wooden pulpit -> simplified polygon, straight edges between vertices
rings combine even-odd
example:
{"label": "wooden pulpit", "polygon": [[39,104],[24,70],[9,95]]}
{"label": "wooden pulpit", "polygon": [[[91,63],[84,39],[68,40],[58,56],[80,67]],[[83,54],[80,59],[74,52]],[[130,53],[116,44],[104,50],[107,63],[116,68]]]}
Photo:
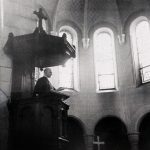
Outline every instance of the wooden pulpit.
{"label": "wooden pulpit", "polygon": [[51,150],[65,149],[69,141],[67,137],[67,112],[69,108],[69,106],[62,101],[69,97],[68,96],[57,92],[51,92],[46,95],[42,97],[36,97],[25,99],[19,99],[9,104],[10,118],[10,124],[9,145],[9,149],[14,150],[48,150],[53,149]]}
{"label": "wooden pulpit", "polygon": [[52,150],[65,149],[65,146],[68,141],[67,136],[67,113],[69,106],[62,101],[70,96],[62,94],[58,92],[50,92],[46,95],[42,97],[33,97],[34,81],[34,77],[35,67],[41,68],[62,65],[70,58],[75,56],[75,51],[74,47],[70,45],[65,36],[61,37],[50,35],[45,32],[42,27],[42,19],[45,18],[42,13],[42,9],[40,9],[39,12],[33,11],[39,18],[39,27],[37,27],[33,33],[19,36],[14,36],[13,33],[10,33],[7,41],[4,47],[4,52],[12,58],[13,65],[12,72],[11,102],[9,104],[9,117],[10,115],[9,124],[9,150]]}

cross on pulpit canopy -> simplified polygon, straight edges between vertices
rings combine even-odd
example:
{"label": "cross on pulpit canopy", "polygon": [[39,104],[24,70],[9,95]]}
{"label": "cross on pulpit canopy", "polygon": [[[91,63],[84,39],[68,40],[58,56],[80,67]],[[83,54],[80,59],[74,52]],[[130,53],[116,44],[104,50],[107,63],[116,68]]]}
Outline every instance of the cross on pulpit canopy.
{"label": "cross on pulpit canopy", "polygon": [[39,20],[38,26],[39,30],[39,31],[43,31],[42,20],[44,20],[42,19],[47,20],[47,18],[44,14],[42,8],[39,8],[39,12],[35,11],[33,12],[36,16],[37,14],[37,16]]}
{"label": "cross on pulpit canopy", "polygon": [[105,144],[105,142],[101,141],[100,142],[100,137],[98,136],[95,137],[97,138],[96,141],[93,142],[93,144],[97,145],[98,149],[99,150],[100,150],[100,146]]}

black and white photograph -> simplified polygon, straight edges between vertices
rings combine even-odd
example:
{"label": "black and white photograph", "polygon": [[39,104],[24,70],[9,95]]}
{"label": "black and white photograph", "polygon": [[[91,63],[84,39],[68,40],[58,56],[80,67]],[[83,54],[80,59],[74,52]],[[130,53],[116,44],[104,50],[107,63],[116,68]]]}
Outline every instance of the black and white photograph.
{"label": "black and white photograph", "polygon": [[0,150],[150,150],[150,0],[0,0]]}

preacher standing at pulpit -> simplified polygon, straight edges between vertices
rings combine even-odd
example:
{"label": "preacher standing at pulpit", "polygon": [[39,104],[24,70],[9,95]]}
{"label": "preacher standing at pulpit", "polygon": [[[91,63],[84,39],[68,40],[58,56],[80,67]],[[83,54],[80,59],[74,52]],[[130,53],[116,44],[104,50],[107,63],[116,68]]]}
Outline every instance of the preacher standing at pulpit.
{"label": "preacher standing at pulpit", "polygon": [[50,92],[51,90],[55,90],[55,89],[52,85],[48,79],[49,78],[52,76],[52,72],[50,68],[46,68],[44,71],[44,76],[38,79],[38,80],[35,86],[34,90],[34,94],[32,95],[37,96],[43,96]]}

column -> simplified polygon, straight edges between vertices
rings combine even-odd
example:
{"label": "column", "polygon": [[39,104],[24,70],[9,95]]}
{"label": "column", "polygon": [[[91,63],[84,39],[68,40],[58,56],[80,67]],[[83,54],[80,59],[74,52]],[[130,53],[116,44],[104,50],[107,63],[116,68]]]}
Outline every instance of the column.
{"label": "column", "polygon": [[85,139],[86,146],[86,150],[93,150],[93,135],[84,135]]}
{"label": "column", "polygon": [[134,133],[130,133],[128,134],[129,140],[131,144],[131,150],[138,150],[139,134],[140,133],[136,132]]}

